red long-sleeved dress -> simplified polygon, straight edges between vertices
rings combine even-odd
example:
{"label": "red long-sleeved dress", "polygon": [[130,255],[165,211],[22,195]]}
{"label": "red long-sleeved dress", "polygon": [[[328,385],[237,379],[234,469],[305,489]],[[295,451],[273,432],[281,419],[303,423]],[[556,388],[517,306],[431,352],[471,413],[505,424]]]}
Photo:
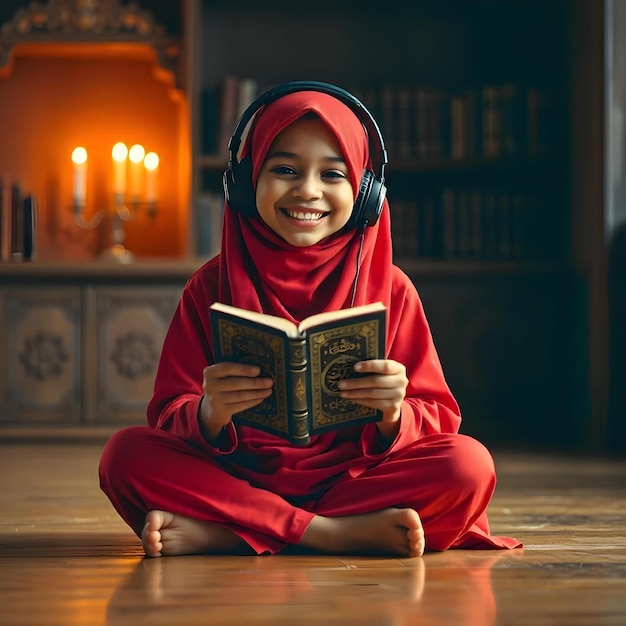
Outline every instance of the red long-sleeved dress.
{"label": "red long-sleeved dress", "polygon": [[148,409],[148,427],[131,427],[115,433],[106,446],[101,463],[101,485],[124,520],[140,535],[147,511],[158,509],[219,524],[236,533],[258,553],[275,553],[299,540],[314,514],[337,516],[369,512],[393,506],[415,508],[423,522],[427,549],[468,548],[509,548],[521,545],[515,539],[489,536],[486,510],[495,487],[495,472],[491,455],[479,441],[457,433],[460,423],[458,407],[445,382],[421,303],[410,281],[399,269],[393,272],[393,299],[404,304],[391,313],[390,326],[411,325],[411,346],[391,344],[388,358],[403,360],[411,382],[403,405],[400,432],[388,450],[381,447],[375,424],[315,436],[307,447],[293,446],[282,439],[246,426],[229,426],[229,446],[218,450],[205,441],[199,429],[198,414],[202,391],[202,370],[212,358],[208,308],[217,297],[218,263],[216,259],[199,270],[187,284],[165,340],[153,398]]}

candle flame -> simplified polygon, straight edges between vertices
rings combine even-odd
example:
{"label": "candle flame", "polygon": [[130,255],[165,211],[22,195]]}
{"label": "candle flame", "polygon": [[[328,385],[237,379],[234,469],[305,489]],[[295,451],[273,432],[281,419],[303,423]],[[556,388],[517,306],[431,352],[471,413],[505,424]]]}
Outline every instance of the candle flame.
{"label": "candle flame", "polygon": [[86,163],[88,156],[87,150],[83,147],[78,147],[74,148],[71,155],[71,159],[73,163],[78,165]]}
{"label": "candle flame", "polygon": [[145,154],[145,150],[143,146],[139,144],[134,144],[130,149],[128,153],[129,158],[131,162],[136,164],[141,162],[144,158]]}
{"label": "candle flame", "polygon": [[115,161],[120,162],[125,161],[128,155],[128,149],[126,145],[122,142],[118,142],[113,146],[112,153],[112,157]]}
{"label": "candle flame", "polygon": [[144,165],[147,170],[153,171],[157,169],[159,165],[160,160],[158,154],[154,152],[150,152],[145,155],[144,161]]}

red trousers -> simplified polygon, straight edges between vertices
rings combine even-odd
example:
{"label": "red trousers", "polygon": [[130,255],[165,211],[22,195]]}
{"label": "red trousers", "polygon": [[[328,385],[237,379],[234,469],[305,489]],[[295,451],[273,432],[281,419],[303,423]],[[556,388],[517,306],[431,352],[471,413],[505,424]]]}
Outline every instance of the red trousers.
{"label": "red trousers", "polygon": [[154,509],[215,523],[236,533],[258,554],[279,552],[287,546],[297,544],[315,514],[331,517],[351,515],[394,507],[416,509],[423,523],[427,550],[444,550],[450,548],[510,548],[520,546],[519,542],[511,538],[490,536],[486,513],[496,482],[492,457],[484,446],[472,438],[458,434],[433,435],[384,458],[380,463],[354,478],[345,472],[321,497],[311,500],[291,502],[267,489],[259,487],[225,470],[218,457],[209,456],[189,443],[165,431],[139,426],[122,429],[115,433],[105,446],[100,465],[100,485],[122,518],[140,536],[147,512]]}

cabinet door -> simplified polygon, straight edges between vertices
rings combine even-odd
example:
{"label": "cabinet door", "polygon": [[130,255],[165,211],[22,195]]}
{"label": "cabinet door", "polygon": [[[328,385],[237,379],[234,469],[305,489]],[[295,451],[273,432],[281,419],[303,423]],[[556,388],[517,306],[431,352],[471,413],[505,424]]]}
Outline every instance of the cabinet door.
{"label": "cabinet door", "polygon": [[77,424],[81,418],[81,298],[80,290],[76,288],[15,288],[6,288],[0,296],[2,336],[0,375],[0,421],[14,424],[38,423]]}
{"label": "cabinet door", "polygon": [[463,418],[462,432],[478,437],[488,444],[562,446],[571,444],[579,429],[570,375],[574,368],[569,315],[567,282],[561,278],[495,276],[485,277],[450,278],[438,283],[416,279],[448,383],[459,402]]}
{"label": "cabinet door", "polygon": [[144,423],[146,406],[151,396],[162,344],[181,292],[180,287],[156,287],[152,288],[130,287],[119,288],[97,287],[90,293],[90,299],[95,306],[90,307],[94,312],[95,331],[92,335],[97,345],[87,343],[91,381],[88,402],[91,406],[90,420],[99,423]]}

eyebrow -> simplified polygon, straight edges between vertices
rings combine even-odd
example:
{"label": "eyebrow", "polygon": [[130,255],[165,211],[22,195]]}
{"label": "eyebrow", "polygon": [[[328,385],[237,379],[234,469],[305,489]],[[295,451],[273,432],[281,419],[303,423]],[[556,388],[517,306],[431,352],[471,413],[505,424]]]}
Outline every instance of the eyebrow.
{"label": "eyebrow", "polygon": [[[299,156],[298,154],[286,151],[276,151],[270,153],[266,156],[266,160],[277,158],[291,158],[295,159]],[[340,157],[329,156],[324,159],[333,162],[345,164],[346,162],[344,158]]]}

